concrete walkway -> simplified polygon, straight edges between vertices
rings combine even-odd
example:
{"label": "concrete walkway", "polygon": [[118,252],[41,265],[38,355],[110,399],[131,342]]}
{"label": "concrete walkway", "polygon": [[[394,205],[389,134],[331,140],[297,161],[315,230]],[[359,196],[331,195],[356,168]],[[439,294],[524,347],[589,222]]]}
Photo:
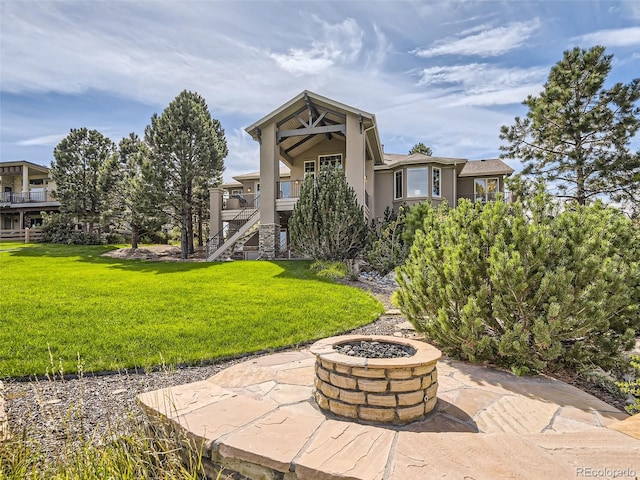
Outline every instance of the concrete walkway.
{"label": "concrete walkway", "polygon": [[439,383],[437,408],[426,420],[403,427],[385,427],[355,423],[328,416],[320,411],[312,398],[315,357],[307,350],[277,354],[249,360],[231,367],[205,381],[142,394],[139,401],[152,421],[182,430],[197,445],[204,445],[205,464],[212,473],[215,462],[255,479],[408,479],[509,479],[636,478],[640,473],[640,415],[633,417],[574,387],[547,377],[517,377],[509,373],[447,360],[438,362]]}

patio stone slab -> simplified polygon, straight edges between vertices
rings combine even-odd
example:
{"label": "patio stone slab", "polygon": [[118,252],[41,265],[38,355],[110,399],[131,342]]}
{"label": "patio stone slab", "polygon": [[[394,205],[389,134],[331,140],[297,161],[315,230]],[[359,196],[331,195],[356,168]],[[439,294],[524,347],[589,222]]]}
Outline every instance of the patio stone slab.
{"label": "patio stone slab", "polygon": [[315,357],[307,349],[265,356],[237,364],[204,381],[141,394],[139,401],[152,422],[168,423],[199,444],[204,443],[206,468],[213,472],[217,463],[251,478],[297,480],[387,480],[433,478],[513,479],[526,478],[576,478],[579,472],[585,475],[588,468],[631,468],[640,473],[640,416],[632,417],[574,387],[548,377],[518,377],[508,372],[445,359],[438,362],[438,401],[434,410],[423,420],[403,426],[385,426],[351,422],[322,412],[313,399]]}
{"label": "patio stone slab", "polygon": [[267,466],[279,472],[288,472],[293,461],[315,431],[325,420],[324,415],[312,407],[309,402],[295,407],[283,407],[230,435],[225,437],[219,441],[218,452],[223,456],[242,460],[255,464]]}
{"label": "patio stone slab", "polygon": [[404,480],[434,478],[486,480],[505,479],[515,480],[519,479],[546,478],[550,479],[575,478],[575,471],[564,462],[555,458],[536,445],[516,435],[510,434],[493,434],[487,435],[468,433],[451,433],[447,434],[399,432],[389,478],[395,480]]}
{"label": "patio stone slab", "polygon": [[304,452],[295,462],[295,471],[299,480],[314,480],[326,478],[347,478],[364,480],[378,478],[383,478],[389,454],[396,434],[393,430],[348,422],[332,420],[326,420],[318,430],[312,441],[306,448]]}
{"label": "patio stone slab", "polygon": [[559,409],[558,405],[542,402],[519,396],[505,395],[474,417],[479,430],[484,433],[497,433],[502,432],[519,434],[540,433],[551,424],[555,414]]}
{"label": "patio stone slab", "polygon": [[640,414],[636,414],[621,421],[608,425],[608,429],[609,428],[616,430],[632,437],[636,439],[640,440]]}
{"label": "patio stone slab", "polygon": [[221,437],[250,424],[269,413],[277,409],[277,403],[269,400],[262,401],[243,396],[236,396],[206,406],[188,413],[177,418],[173,421],[187,432],[187,436],[195,441],[198,446],[204,442],[205,450],[215,449],[215,442]]}
{"label": "patio stone slab", "polygon": [[[632,437],[608,428],[600,428],[596,433],[590,434],[583,432],[567,432],[560,434],[542,434],[530,436],[529,440],[536,444],[556,458],[568,464],[573,470],[573,478],[579,477],[577,468],[598,470],[611,469],[628,469],[635,471],[635,475],[627,475],[626,477],[635,478],[640,472],[640,441]],[[609,478],[613,475],[600,475],[601,478]],[[619,474],[618,478],[624,478],[625,476]]]}
{"label": "patio stone slab", "polygon": [[194,383],[143,393],[137,398],[142,405],[153,409],[165,416],[169,418],[173,418],[183,415],[207,405],[235,396],[233,392],[211,383],[207,381],[202,381]]}

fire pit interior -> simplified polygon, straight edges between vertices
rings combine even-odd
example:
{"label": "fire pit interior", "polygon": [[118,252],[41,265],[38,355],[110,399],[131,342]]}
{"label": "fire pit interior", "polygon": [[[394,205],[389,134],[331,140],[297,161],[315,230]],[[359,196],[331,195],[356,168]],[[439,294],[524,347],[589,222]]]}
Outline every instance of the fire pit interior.
{"label": "fire pit interior", "polygon": [[311,351],[316,357],[315,399],[321,409],[342,417],[369,422],[395,424],[404,424],[421,419],[435,407],[437,400],[437,375],[436,364],[441,355],[439,350],[423,342],[388,336],[369,336],[349,335],[324,339],[317,342],[311,347]]}

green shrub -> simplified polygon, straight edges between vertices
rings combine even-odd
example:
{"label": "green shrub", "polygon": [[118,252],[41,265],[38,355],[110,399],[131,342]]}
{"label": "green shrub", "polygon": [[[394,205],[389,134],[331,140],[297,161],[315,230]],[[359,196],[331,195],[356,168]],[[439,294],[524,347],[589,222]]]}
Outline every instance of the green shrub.
{"label": "green shrub", "polygon": [[627,405],[625,409],[632,415],[640,413],[640,356],[631,356],[629,362],[631,371],[624,380],[615,383],[622,393],[629,395],[633,398],[633,402]]}
{"label": "green shrub", "polygon": [[322,260],[343,261],[356,258],[363,250],[367,227],[362,206],[358,204],[355,191],[347,182],[342,170],[332,167],[322,167],[316,179],[308,175],[302,186],[299,199],[294,208],[289,224],[292,248],[297,252],[310,258]]}
{"label": "green shrub", "polygon": [[385,275],[404,262],[409,250],[409,244],[404,241],[403,237],[405,225],[406,206],[401,206],[398,213],[395,212],[387,207],[382,220],[373,219],[368,230],[363,258],[370,266],[381,274]]}
{"label": "green shrub", "polygon": [[75,223],[71,217],[62,213],[47,214],[46,212],[42,212],[43,219],[42,236],[43,243],[50,243],[74,245],[98,245],[103,243],[99,234],[80,231],[75,229]]}
{"label": "green shrub", "polygon": [[343,262],[325,261],[318,260],[311,264],[310,269],[317,271],[319,277],[334,279],[344,279],[347,275],[349,270],[347,265]]}
{"label": "green shrub", "polygon": [[456,209],[424,207],[422,229],[415,230],[415,240],[405,266],[399,268],[397,278],[400,288],[395,298],[400,307],[416,327],[437,343],[450,355],[473,361],[490,361],[510,368],[518,374],[538,372],[546,368],[574,367],[578,369],[595,365],[607,369],[620,363],[622,352],[633,347],[635,331],[640,327],[640,277],[638,232],[624,215],[599,203],[585,207],[577,206],[561,211],[547,195],[536,194],[523,203],[490,202],[485,204],[462,201]]}

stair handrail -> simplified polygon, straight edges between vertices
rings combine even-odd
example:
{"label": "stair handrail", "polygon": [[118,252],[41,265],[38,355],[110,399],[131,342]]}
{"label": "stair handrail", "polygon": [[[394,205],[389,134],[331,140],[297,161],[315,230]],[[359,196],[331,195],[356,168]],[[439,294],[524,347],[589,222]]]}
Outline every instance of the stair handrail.
{"label": "stair handrail", "polygon": [[[259,208],[257,208],[257,201],[259,198],[259,194],[257,194],[254,200],[253,205],[245,207],[230,221],[226,229],[224,227],[215,235],[208,240],[207,245],[207,254],[210,255],[214,253],[224,242],[225,238],[230,238],[238,231],[259,212]],[[243,222],[237,226],[233,226],[239,221]]]}

